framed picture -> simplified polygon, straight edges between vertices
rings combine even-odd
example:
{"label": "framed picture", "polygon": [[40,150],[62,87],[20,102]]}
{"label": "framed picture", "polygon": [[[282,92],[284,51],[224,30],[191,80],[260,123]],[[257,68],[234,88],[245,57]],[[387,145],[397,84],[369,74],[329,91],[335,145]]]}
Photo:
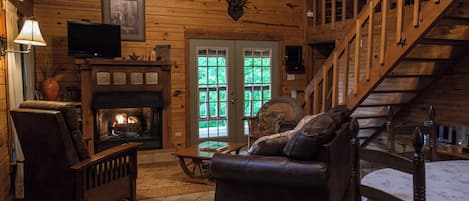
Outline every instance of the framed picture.
{"label": "framed picture", "polygon": [[103,23],[110,24],[114,24],[121,25],[121,40],[132,41],[145,41],[145,13],[144,0],[102,0],[102,13]]}

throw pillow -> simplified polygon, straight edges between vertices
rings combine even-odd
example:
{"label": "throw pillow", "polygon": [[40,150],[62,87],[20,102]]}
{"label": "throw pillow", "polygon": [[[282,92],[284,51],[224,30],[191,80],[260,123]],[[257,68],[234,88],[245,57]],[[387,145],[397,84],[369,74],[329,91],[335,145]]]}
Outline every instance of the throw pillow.
{"label": "throw pillow", "polygon": [[285,145],[287,144],[288,140],[288,132],[285,132],[281,133],[271,135],[265,136],[264,136],[258,139],[253,143],[248,151],[248,154],[253,155],[254,155],[277,156],[282,155],[282,151]]}
{"label": "throw pillow", "polygon": [[284,148],[283,152],[287,157],[299,160],[313,160],[319,152],[321,145],[330,141],[334,137],[336,128],[336,124],[334,120],[328,113],[324,113],[306,123],[300,131],[291,136],[291,138]]}
{"label": "throw pillow", "polygon": [[302,118],[300,122],[296,125],[294,129],[290,130],[280,133],[261,137],[254,142],[251,147],[248,151],[249,154],[254,155],[263,155],[276,156],[283,155],[283,150],[285,146],[291,137],[300,131],[306,123],[315,118],[319,116],[324,113],[313,115],[308,115]]}

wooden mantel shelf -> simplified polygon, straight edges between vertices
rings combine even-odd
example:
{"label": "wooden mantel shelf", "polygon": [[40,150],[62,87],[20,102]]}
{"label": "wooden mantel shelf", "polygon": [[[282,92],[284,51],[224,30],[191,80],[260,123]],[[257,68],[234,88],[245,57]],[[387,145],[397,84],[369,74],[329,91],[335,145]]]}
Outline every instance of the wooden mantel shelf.
{"label": "wooden mantel shelf", "polygon": [[158,66],[162,67],[162,70],[170,70],[170,66],[176,65],[174,61],[165,62],[157,61],[151,61],[131,60],[124,60],[104,59],[100,59],[95,58],[91,59],[76,59],[74,63],[81,66],[81,68],[85,68],[94,65],[102,65],[123,66]]}

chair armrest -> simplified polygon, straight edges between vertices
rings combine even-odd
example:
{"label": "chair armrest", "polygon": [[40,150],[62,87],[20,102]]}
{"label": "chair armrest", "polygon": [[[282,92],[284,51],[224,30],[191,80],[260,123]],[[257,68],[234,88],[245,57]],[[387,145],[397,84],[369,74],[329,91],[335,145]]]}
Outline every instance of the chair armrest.
{"label": "chair armrest", "polygon": [[82,169],[88,166],[94,165],[118,156],[121,155],[126,155],[131,152],[136,152],[138,148],[138,147],[142,145],[142,143],[131,142],[127,143],[126,143],[119,146],[113,147],[90,157],[90,159],[85,160],[75,164],[71,166],[71,169],[78,170]]}
{"label": "chair armrest", "polygon": [[[135,180],[137,176],[137,149],[142,143],[131,142],[108,149],[93,156],[89,159],[82,161],[71,166],[73,172],[75,183],[75,193],[78,201],[85,200],[87,191],[91,191],[93,189],[100,189],[102,186],[111,185],[122,183],[117,181],[124,181],[130,178],[130,185],[135,186]],[[135,188],[133,188],[131,194],[135,195]]]}
{"label": "chair armrest", "polygon": [[216,153],[212,159],[210,169],[211,167],[212,174],[216,180],[231,180],[245,182],[276,183],[281,184],[285,184],[297,186],[306,185],[319,187],[323,187],[326,185],[327,173],[327,164],[317,161],[300,161],[292,160],[286,157],[280,156],[267,156],[249,155],[251,156],[224,154]]}

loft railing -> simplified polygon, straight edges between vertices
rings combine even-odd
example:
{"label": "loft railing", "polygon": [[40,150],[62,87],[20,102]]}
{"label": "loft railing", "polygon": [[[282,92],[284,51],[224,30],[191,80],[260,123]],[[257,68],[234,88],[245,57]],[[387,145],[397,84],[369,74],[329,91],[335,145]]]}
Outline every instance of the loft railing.
{"label": "loft railing", "polygon": [[308,10],[311,11],[312,26],[315,30],[319,26],[323,28],[329,24],[334,28],[337,22],[344,22],[348,19],[355,19],[365,4],[367,0],[309,0]]}
{"label": "loft railing", "polygon": [[[411,45],[423,34],[450,4],[454,0],[432,0],[423,7],[422,0],[414,0],[412,5],[405,6],[405,0],[369,0],[356,18],[354,28],[348,31],[343,40],[337,45],[335,49],[318,72],[305,89],[305,112],[308,114],[321,112],[339,104],[346,105],[350,109],[354,109],[365,96],[385,74],[391,70],[404,53],[409,51]],[[322,24],[327,21],[324,15],[324,5],[322,9]],[[354,13],[359,6],[355,6]],[[333,24],[335,18],[331,18]],[[349,2],[345,0],[341,2]],[[403,34],[406,34],[404,39]]]}
{"label": "loft railing", "polygon": [[[359,14],[366,5],[369,0],[308,0],[308,11],[311,11],[312,27],[315,28],[319,28],[318,26],[324,28],[327,24],[334,28],[336,24],[341,22],[344,23],[349,19],[355,20]],[[414,4],[414,0],[388,0],[387,4],[389,9],[395,9],[399,5],[409,4]],[[419,4],[419,1],[429,1],[427,0],[416,0],[415,3]],[[413,19],[418,21],[418,18]]]}

